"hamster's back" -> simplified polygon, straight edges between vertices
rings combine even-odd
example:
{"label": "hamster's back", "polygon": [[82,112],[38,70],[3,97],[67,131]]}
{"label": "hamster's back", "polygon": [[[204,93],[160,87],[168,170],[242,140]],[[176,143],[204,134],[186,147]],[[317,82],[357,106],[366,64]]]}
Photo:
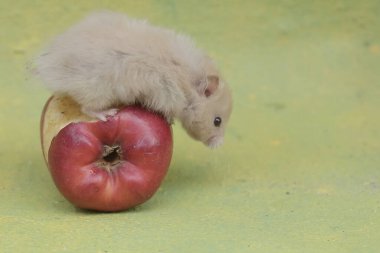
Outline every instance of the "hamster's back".
{"label": "hamster's back", "polygon": [[113,84],[114,79],[120,76],[122,70],[120,66],[126,64],[124,56],[131,56],[140,59],[159,61],[163,64],[173,61],[184,66],[193,72],[203,56],[201,51],[196,48],[191,39],[167,29],[151,26],[146,21],[131,19],[125,15],[117,13],[104,11],[91,14],[79,23],[75,25],[54,40],[41,56],[37,58],[36,63],[37,72],[48,88],[54,92],[66,92],[78,88],[83,89],[83,85],[93,86],[101,81],[109,86]]}

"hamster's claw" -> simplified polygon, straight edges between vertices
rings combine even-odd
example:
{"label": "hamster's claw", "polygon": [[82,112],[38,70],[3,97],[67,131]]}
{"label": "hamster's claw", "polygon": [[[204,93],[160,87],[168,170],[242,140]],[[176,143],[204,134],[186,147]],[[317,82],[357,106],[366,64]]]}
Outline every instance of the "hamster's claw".
{"label": "hamster's claw", "polygon": [[115,115],[118,111],[118,109],[112,109],[101,111],[95,111],[83,109],[81,110],[86,114],[91,117],[96,118],[102,121],[107,121],[107,117],[111,117]]}

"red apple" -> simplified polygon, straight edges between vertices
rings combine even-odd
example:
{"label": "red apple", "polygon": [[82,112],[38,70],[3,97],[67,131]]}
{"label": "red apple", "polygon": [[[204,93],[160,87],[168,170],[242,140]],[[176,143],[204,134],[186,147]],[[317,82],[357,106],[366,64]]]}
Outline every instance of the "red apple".
{"label": "red apple", "polygon": [[166,174],[172,155],[172,130],[164,118],[159,115],[136,106],[122,108],[115,116],[111,117],[105,122],[98,120],[91,119],[81,113],[77,104],[68,98],[64,97],[53,97],[46,103],[41,120],[41,138],[44,156],[50,170],[53,179],[57,187],[64,197],[76,206],[80,208],[102,211],[121,211],[140,204],[149,199],[157,190]]}

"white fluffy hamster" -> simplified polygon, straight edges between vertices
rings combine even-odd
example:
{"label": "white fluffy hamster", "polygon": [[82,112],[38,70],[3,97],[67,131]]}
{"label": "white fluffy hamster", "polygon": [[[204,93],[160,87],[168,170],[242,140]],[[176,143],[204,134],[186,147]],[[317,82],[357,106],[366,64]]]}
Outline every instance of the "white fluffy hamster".
{"label": "white fluffy hamster", "polygon": [[83,112],[91,116],[106,120],[106,116],[116,114],[116,106],[133,104],[138,103],[147,108],[162,113],[170,122],[174,118],[178,118],[190,136],[201,141],[210,147],[217,147],[223,142],[224,130],[230,116],[232,107],[232,98],[230,90],[227,85],[222,79],[214,63],[204,52],[197,48],[190,38],[167,29],[153,26],[145,21],[132,19],[120,13],[108,12],[97,12],[90,15],[53,40],[51,44],[35,60],[36,72],[46,87],[56,94],[65,94],[73,98],[81,107]]}

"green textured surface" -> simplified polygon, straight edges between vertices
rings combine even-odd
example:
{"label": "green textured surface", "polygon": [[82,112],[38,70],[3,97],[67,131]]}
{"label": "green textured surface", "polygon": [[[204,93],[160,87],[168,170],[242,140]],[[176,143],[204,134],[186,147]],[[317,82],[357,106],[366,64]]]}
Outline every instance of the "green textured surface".
{"label": "green textured surface", "polygon": [[[358,1],[168,1],[61,1],[0,0],[0,252],[304,252],[379,252],[380,241],[380,2],[376,0]],[[24,65],[42,46],[48,39],[79,19],[89,11],[105,8],[122,11],[136,17],[145,17],[153,23],[174,28],[189,34],[217,60],[234,91],[235,105],[224,148],[213,152],[188,138],[178,125],[174,128],[175,148],[172,164],[167,177],[159,191],[149,202],[131,211],[114,214],[87,213],[74,208],[57,192],[42,158],[39,140],[39,118],[42,107],[49,95],[36,81],[27,77]]]}

